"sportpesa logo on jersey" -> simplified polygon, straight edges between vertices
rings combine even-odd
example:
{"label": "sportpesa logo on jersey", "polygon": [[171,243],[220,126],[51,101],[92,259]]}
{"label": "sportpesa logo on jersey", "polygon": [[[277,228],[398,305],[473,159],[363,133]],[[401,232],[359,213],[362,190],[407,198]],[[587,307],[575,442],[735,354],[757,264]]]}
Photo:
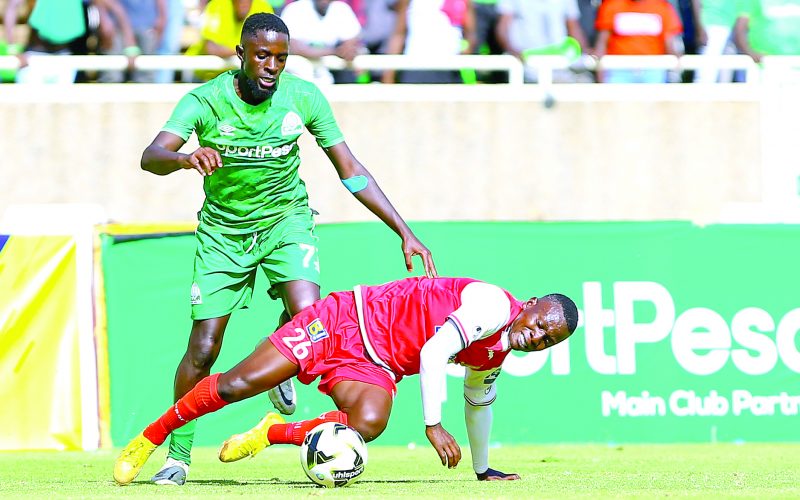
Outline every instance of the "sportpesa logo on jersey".
{"label": "sportpesa logo on jersey", "polygon": [[292,150],[296,143],[296,141],[279,147],[274,147],[270,145],[255,146],[251,147],[231,145],[222,145],[218,146],[220,153],[226,156],[231,156],[243,158],[267,158],[269,157],[276,158],[288,155]]}

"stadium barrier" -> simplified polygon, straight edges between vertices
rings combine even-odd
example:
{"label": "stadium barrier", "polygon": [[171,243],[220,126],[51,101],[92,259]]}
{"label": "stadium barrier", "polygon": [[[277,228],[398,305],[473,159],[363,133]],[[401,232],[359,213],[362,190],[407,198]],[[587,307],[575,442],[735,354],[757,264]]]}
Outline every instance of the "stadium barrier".
{"label": "stadium barrier", "polygon": [[[330,69],[349,69],[370,71],[393,70],[454,70],[469,69],[481,71],[501,71],[507,73],[509,84],[519,85],[524,83],[524,67],[528,66],[537,70],[540,83],[547,85],[553,84],[552,71],[571,68],[587,70],[618,69],[662,69],[676,71],[707,69],[743,70],[746,74],[748,82],[756,82],[770,73],[783,77],[787,77],[787,70],[796,70],[800,65],[800,56],[765,56],[761,65],[744,55],[702,56],[698,55],[628,56],[581,57],[576,61],[570,61],[567,57],[556,55],[536,55],[527,57],[524,63],[514,56],[504,54],[500,55],[454,55],[450,56],[432,55],[421,56],[401,55],[358,55],[350,63],[336,56],[323,56],[318,62]],[[227,58],[208,55],[193,56],[175,55],[142,55],[135,58],[133,67],[140,70],[157,70],[162,69],[184,71],[209,70],[222,70],[240,67],[237,57]],[[129,66],[129,59],[121,55],[81,55],[61,56],[34,55],[27,57],[30,65],[38,64],[90,71],[113,70],[126,70]],[[0,71],[12,71],[19,68],[19,59],[15,56],[0,56]],[[292,58],[303,58],[294,54]]]}
{"label": "stadium barrier", "polygon": [[[351,149],[373,174],[404,217],[411,220],[638,220],[686,219],[701,222],[797,222],[800,218],[794,124],[800,113],[800,95],[797,84],[763,83],[754,85],[608,85],[582,84],[550,86],[550,97],[539,85],[333,85],[324,88]],[[138,164],[143,150],[167,120],[176,102],[195,85],[88,84],[64,86],[5,85],[0,93],[0,112],[12,120],[0,138],[0,148],[10,168],[4,171],[5,193],[0,198],[0,212],[12,203],[58,203],[85,201],[101,204],[112,219],[122,221],[194,220],[203,200],[200,176],[188,171],[161,177],[142,172]],[[320,212],[319,222],[369,221],[373,218],[339,183],[328,159],[307,133],[297,141],[303,161],[300,172],[308,187],[312,206]],[[182,150],[191,151],[197,144],[193,137]],[[509,193],[521,194],[509,204]]]}

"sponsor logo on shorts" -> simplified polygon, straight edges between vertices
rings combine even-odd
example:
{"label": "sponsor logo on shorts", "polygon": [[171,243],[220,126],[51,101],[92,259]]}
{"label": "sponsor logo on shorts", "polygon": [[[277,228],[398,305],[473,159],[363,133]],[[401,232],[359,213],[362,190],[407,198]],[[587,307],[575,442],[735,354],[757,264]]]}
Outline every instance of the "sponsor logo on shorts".
{"label": "sponsor logo on shorts", "polygon": [[193,283],[191,289],[191,304],[193,305],[202,304],[202,297],[201,292],[199,286],[195,283]]}
{"label": "sponsor logo on shorts", "polygon": [[319,319],[315,319],[313,322],[306,326],[306,331],[311,342],[317,342],[324,339],[328,337],[329,335]]}
{"label": "sponsor logo on shorts", "polygon": [[302,120],[299,115],[291,111],[290,110],[285,116],[282,122],[281,129],[281,135],[286,136],[301,134],[303,129],[303,125]]}

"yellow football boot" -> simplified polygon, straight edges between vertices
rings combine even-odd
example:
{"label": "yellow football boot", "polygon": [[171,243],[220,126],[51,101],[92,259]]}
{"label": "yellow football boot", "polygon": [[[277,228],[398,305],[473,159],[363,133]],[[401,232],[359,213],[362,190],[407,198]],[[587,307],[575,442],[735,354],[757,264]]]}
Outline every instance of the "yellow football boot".
{"label": "yellow football boot", "polygon": [[126,485],[135,479],[150,456],[158,446],[154,444],[140,433],[124,448],[115,463],[114,470],[114,479],[120,485]]}
{"label": "yellow football boot", "polygon": [[233,462],[249,456],[253,457],[270,444],[267,437],[268,430],[272,425],[286,423],[282,416],[274,412],[270,412],[253,428],[243,433],[234,435],[224,442],[219,451],[219,460],[223,462]]}

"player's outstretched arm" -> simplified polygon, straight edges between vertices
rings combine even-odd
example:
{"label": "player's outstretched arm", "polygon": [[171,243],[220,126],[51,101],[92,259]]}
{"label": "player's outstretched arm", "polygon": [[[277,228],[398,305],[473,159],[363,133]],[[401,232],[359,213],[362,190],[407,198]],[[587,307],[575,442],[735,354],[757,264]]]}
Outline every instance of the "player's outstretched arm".
{"label": "player's outstretched arm", "polygon": [[522,478],[519,475],[514,473],[503,473],[503,472],[488,468],[485,472],[481,473],[476,473],[477,479],[480,481],[513,480],[518,480]]}
{"label": "player's outstretched arm", "polygon": [[442,464],[453,469],[461,459],[461,450],[452,435],[441,426],[441,407],[446,395],[446,368],[449,358],[461,349],[462,345],[461,335],[452,321],[447,320],[439,329],[425,344],[420,351],[420,383],[426,436],[440,457]]}
{"label": "player's outstretched arm", "polygon": [[218,168],[222,166],[222,161],[218,151],[209,147],[200,147],[190,154],[181,153],[177,151],[186,143],[182,138],[169,132],[161,131],[150,145],[144,150],[141,161],[141,168],[158,175],[165,175],[181,169],[194,169],[204,176],[210,175]]}
{"label": "player's outstretched arm", "polygon": [[425,270],[425,274],[429,277],[436,277],[437,273],[431,253],[428,249],[414,234],[393,206],[370,173],[354,156],[344,141],[331,147],[324,149],[343,183],[360,202],[401,237],[406,266],[409,271],[413,270],[412,258],[419,255],[422,260]]}

